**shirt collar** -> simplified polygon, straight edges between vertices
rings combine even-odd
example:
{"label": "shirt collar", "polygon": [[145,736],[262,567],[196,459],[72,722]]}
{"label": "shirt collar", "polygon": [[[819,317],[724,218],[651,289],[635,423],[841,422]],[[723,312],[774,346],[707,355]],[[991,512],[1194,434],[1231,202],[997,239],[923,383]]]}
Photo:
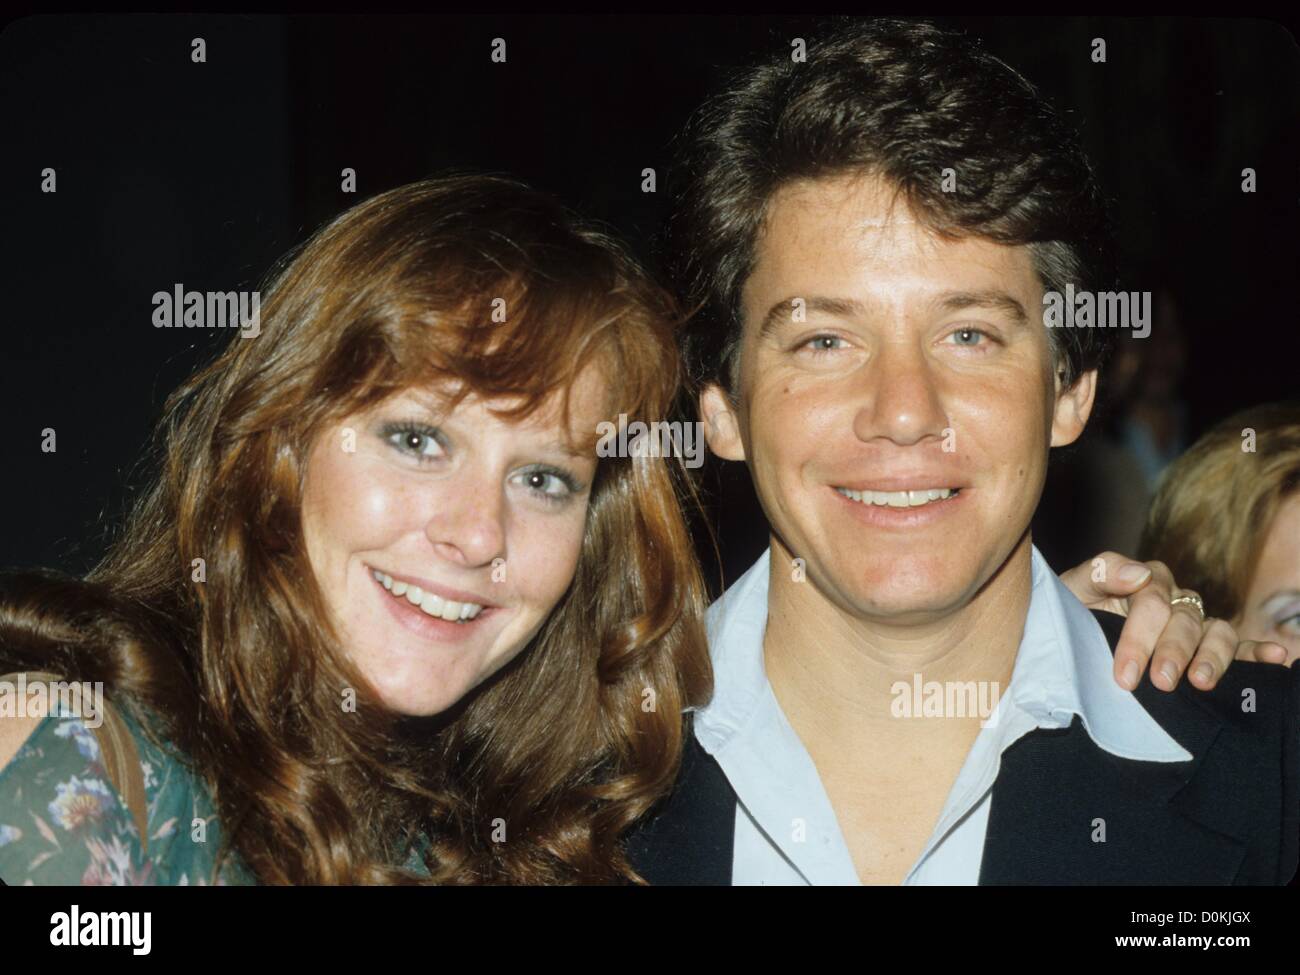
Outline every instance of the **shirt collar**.
{"label": "shirt collar", "polygon": [[1032,550],[1033,592],[1010,689],[1017,702],[1040,718],[1051,710],[1061,714],[1077,714],[1092,740],[1107,752],[1126,759],[1162,762],[1190,761],[1193,756],[1178,744],[1131,694],[1116,683],[1113,674],[1113,656],[1108,639],[1096,619],[1051,569],[1035,546]]}
{"label": "shirt collar", "polygon": [[[1114,682],[1111,646],[1097,621],[1051,570],[1036,547],[1032,547],[1032,591],[1024,634],[1008,690],[1015,702],[1043,725],[1059,725],[1061,717],[1077,714],[1090,737],[1100,748],[1125,759],[1167,762],[1188,761],[1192,758],[1131,695]],[[770,548],[708,609],[707,622],[714,675],[714,697],[696,712],[695,727],[698,740],[713,755],[752,722],[771,693],[764,666],[763,651],[771,562]]]}

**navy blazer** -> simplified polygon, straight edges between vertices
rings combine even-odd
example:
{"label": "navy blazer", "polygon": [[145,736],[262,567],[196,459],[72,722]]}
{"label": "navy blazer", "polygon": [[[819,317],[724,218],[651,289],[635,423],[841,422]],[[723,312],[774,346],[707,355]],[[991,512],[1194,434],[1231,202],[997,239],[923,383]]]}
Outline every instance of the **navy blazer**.
{"label": "navy blazer", "polygon": [[[1175,884],[1179,885],[1286,884],[1296,874],[1300,845],[1300,669],[1237,661],[1212,692],[1199,691],[1182,681],[1174,692],[1159,691],[1144,677],[1134,695],[1154,719],[1193,756],[1192,761],[1171,763],[1130,760],[1114,756],[1093,742],[1077,715],[1068,728],[1032,730],[1005,750],[994,782],[979,881],[981,885]],[[626,847],[632,864],[651,884],[731,884],[737,798],[719,764],[700,746],[689,719],[683,763],[673,792],[630,832]],[[1113,614],[1095,612],[1114,652],[1124,619]],[[1091,821],[1099,817],[1106,822],[1106,842],[1092,842]],[[1243,689],[1255,690],[1255,712],[1242,712]]]}

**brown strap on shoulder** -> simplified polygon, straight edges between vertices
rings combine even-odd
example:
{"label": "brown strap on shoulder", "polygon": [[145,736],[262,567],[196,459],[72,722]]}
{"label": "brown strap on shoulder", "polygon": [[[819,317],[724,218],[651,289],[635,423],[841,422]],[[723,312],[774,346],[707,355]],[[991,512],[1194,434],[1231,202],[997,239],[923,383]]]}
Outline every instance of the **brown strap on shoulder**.
{"label": "brown strap on shoulder", "polygon": [[[148,836],[148,818],[143,773],[134,737],[118,713],[104,702],[100,727],[93,728],[100,750],[102,763],[108,776],[122,798],[137,826],[142,850],[147,850]],[[26,682],[61,682],[65,679],[48,672],[26,672]],[[14,681],[19,674],[10,674],[0,679]]]}

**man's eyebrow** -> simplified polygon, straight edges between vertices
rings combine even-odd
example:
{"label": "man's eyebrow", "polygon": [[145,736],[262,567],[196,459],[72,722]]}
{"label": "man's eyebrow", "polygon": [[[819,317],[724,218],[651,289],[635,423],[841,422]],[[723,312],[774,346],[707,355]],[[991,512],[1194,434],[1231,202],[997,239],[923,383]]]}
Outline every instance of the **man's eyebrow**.
{"label": "man's eyebrow", "polygon": [[1023,305],[1015,298],[1008,293],[994,289],[946,292],[936,297],[935,304],[946,311],[959,311],[968,308],[985,308],[1005,313],[1016,325],[1027,325],[1029,320]]}
{"label": "man's eyebrow", "polygon": [[784,318],[794,315],[794,300],[803,300],[805,312],[818,312],[838,317],[848,317],[861,316],[867,307],[860,301],[853,299],[814,295],[815,296],[791,296],[777,301],[769,309],[763,319],[758,332],[758,338],[767,337],[777,329]]}
{"label": "man's eyebrow", "polygon": [[[843,318],[862,316],[868,306],[855,299],[815,295],[806,297],[794,296],[777,301],[768,310],[761,323],[758,335],[760,339],[771,335],[787,317],[793,314],[796,297],[803,299],[805,312],[816,312]],[[985,308],[1005,313],[1016,325],[1025,325],[1030,321],[1023,305],[1009,293],[995,289],[946,291],[934,298],[933,305],[945,311],[958,311],[970,308]]]}

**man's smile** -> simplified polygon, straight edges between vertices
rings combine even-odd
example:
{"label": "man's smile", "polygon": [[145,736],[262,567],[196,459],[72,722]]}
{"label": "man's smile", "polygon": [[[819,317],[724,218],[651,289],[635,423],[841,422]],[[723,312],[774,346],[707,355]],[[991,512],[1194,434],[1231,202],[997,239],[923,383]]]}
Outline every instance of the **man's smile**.
{"label": "man's smile", "polygon": [[927,526],[951,515],[963,508],[968,492],[960,488],[936,487],[882,492],[869,490],[859,491],[847,488],[835,487],[834,496],[850,515],[865,523],[876,527],[897,528],[910,528]]}

